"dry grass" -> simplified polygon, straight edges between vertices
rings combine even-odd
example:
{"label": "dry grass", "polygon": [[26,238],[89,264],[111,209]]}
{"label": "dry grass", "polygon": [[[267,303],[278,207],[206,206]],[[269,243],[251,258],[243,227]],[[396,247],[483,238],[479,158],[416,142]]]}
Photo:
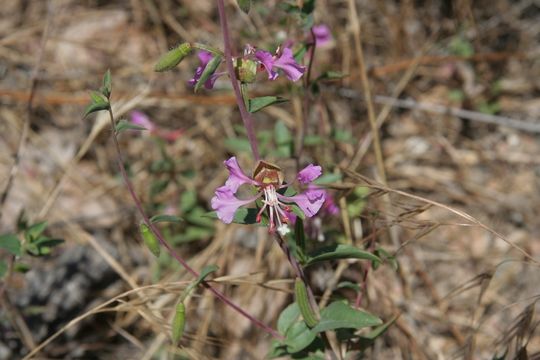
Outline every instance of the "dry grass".
{"label": "dry grass", "polygon": [[[489,359],[509,348],[508,359],[517,358],[525,344],[530,359],[540,358],[538,315],[540,243],[540,172],[538,132],[517,129],[511,121],[487,123],[456,117],[456,113],[430,112],[420,105],[434,103],[479,113],[496,106],[498,115],[540,126],[540,61],[540,7],[532,1],[477,1],[435,2],[355,1],[362,37],[349,15],[353,1],[319,0],[315,18],[333,28],[334,45],[317,51],[313,77],[325,70],[341,71],[350,77],[321,86],[321,95],[311,100],[308,115],[297,92],[286,93],[286,83],[259,82],[256,93],[287,95],[291,102],[256,114],[257,130],[270,129],[280,119],[294,132],[307,115],[307,133],[329,139],[323,147],[305,146],[302,162],[315,161],[327,170],[343,174],[343,180],[330,186],[344,212],[341,218],[327,219],[326,227],[339,229],[356,246],[381,246],[397,256],[400,267],[396,273],[389,265],[368,272],[363,307],[387,320],[400,313],[398,320],[365,356],[374,359]],[[14,273],[3,296],[0,320],[0,359],[19,359],[33,350],[36,358],[132,359],[173,358],[211,359],[262,359],[271,342],[268,336],[200,289],[187,301],[187,330],[180,347],[171,346],[169,322],[178,296],[192,278],[163,258],[156,262],[141,244],[136,231],[139,219],[118,174],[106,116],[82,120],[88,90],[97,88],[102,74],[109,67],[113,75],[113,102],[117,117],[142,109],[162,127],[185,130],[179,140],[164,147],[176,164],[173,182],[157,197],[151,198],[148,191],[157,177],[149,168],[161,156],[159,146],[149,137],[124,132],[120,139],[138,193],[149,207],[153,201],[183,217],[178,205],[183,192],[195,190],[198,204],[207,209],[212,193],[227,177],[221,163],[232,153],[222,140],[238,136],[241,122],[230,90],[224,81],[216,90],[193,95],[185,85],[196,65],[196,56],[182,63],[176,72],[156,75],[151,68],[161,52],[185,39],[222,46],[214,1],[38,1],[6,0],[0,8],[0,187],[4,189],[13,168],[17,170],[2,208],[1,233],[12,231],[21,209],[33,220],[48,220],[51,234],[67,241],[50,256],[26,260],[33,269],[26,274]],[[176,247],[196,270],[213,263],[221,268],[212,283],[259,319],[273,326],[281,310],[292,301],[291,268],[265,229],[215,223],[214,235]],[[231,5],[227,7],[232,36],[262,46],[272,43],[278,30],[287,30],[291,36],[303,37],[292,25],[280,28],[276,1],[260,1],[248,18]],[[361,281],[367,268],[361,262],[342,262],[317,267],[308,271],[317,295],[325,300],[339,281]],[[361,215],[346,213],[358,185],[370,189]],[[377,96],[412,97],[418,105],[406,111],[377,101]],[[374,128],[379,128],[381,155],[376,157],[372,142]],[[336,128],[352,135],[350,143],[337,141],[332,134]],[[294,160],[277,159],[291,177],[294,173]],[[238,154],[245,169],[251,165],[248,154]],[[340,289],[334,293],[354,299],[354,294]],[[472,57],[462,51],[467,45],[475,50]],[[359,60],[366,66],[366,79],[358,67]],[[364,97],[368,86],[373,97]],[[28,133],[22,132],[28,118]]]}

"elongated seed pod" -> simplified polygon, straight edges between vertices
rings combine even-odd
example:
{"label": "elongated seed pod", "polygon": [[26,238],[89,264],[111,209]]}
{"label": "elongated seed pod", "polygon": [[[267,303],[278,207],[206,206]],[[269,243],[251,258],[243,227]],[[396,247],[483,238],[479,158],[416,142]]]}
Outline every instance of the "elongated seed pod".
{"label": "elongated seed pod", "polygon": [[183,334],[185,326],[185,306],[183,302],[179,302],[176,307],[175,315],[173,319],[172,326],[172,335],[173,343],[176,344],[181,338]]}
{"label": "elongated seed pod", "polygon": [[301,313],[307,326],[311,328],[317,325],[318,322],[317,317],[311,306],[309,301],[306,287],[304,283],[300,278],[296,278],[295,283],[295,293],[296,301],[299,307]]}
{"label": "elongated seed pod", "polygon": [[160,245],[158,240],[152,231],[145,223],[141,223],[140,226],[140,232],[145,244],[152,253],[154,256],[159,257],[160,253]]}
{"label": "elongated seed pod", "polygon": [[155,64],[154,69],[157,72],[161,72],[173,69],[175,67],[188,55],[192,52],[192,47],[190,43],[183,43],[161,56],[157,63]]}

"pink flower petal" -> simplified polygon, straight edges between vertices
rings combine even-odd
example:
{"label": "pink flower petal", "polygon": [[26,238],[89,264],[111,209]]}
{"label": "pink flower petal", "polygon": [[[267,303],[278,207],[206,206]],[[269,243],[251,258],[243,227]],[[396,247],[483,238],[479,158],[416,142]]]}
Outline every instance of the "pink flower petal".
{"label": "pink flower petal", "polygon": [[227,168],[229,172],[229,176],[225,184],[225,187],[229,188],[234,194],[242,184],[250,184],[257,185],[258,183],[254,180],[246,175],[240,167],[236,158],[237,157],[232,157],[224,162],[224,163]]}
{"label": "pink flower petal", "polygon": [[278,76],[277,72],[273,71],[274,62],[274,58],[273,57],[269,52],[262,50],[257,50],[255,53],[255,58],[259,60],[266,70],[269,76],[269,80],[275,80]]}
{"label": "pink flower petal", "polygon": [[288,202],[293,202],[297,204],[301,209],[307,217],[311,217],[317,214],[317,213],[325,202],[326,192],[324,189],[319,188],[315,187],[311,187],[303,193],[290,197],[283,196],[278,194],[278,198]]}
{"label": "pink flower petal", "polygon": [[134,110],[136,111],[132,111],[130,115],[130,122],[136,125],[141,126],[152,132],[156,129],[156,125],[151,121],[147,115],[142,112],[138,111]]}
{"label": "pink flower petal", "polygon": [[222,186],[215,191],[215,196],[211,200],[211,207],[216,211],[218,218],[222,221],[227,224],[231,223],[234,217],[235,213],[239,207],[247,204],[253,202],[256,198],[249,199],[245,200],[241,200],[235,197],[233,192],[230,188],[226,186]]}
{"label": "pink flower petal", "polygon": [[275,61],[273,65],[274,67],[282,69],[290,80],[295,81],[299,80],[302,76],[305,71],[306,71],[306,67],[301,65],[297,63],[293,56],[292,50],[289,48],[284,48],[281,57]]}
{"label": "pink flower petal", "polygon": [[297,175],[297,179],[300,183],[305,184],[311,183],[313,181],[317,178],[322,174],[322,170],[321,166],[316,166],[312,164],[309,164],[309,165],[300,171]]}

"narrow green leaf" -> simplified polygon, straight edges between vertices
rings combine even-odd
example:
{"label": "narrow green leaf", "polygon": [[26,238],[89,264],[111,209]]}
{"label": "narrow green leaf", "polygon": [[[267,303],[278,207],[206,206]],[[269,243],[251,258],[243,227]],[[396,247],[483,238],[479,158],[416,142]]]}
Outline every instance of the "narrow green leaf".
{"label": "narrow green leaf", "polygon": [[153,216],[149,219],[151,223],[168,222],[179,223],[183,221],[183,219],[179,217],[172,215],[160,214],[162,215],[157,215]]}
{"label": "narrow green leaf", "polygon": [[313,328],[311,332],[315,333],[342,328],[353,328],[358,329],[366,327],[381,325],[382,321],[377,317],[371,314],[353,308],[341,301],[337,301],[332,303],[321,311],[321,317],[318,325]]}
{"label": "narrow green leaf", "polygon": [[185,326],[185,306],[183,302],[179,302],[176,307],[175,311],[175,315],[172,322],[172,339],[174,344],[178,343],[182,336],[184,332]]}
{"label": "narrow green leaf", "polygon": [[213,272],[217,271],[220,268],[216,265],[206,265],[201,271],[198,278],[197,278],[195,282],[196,286],[200,284],[203,280],[204,281],[207,276]]}
{"label": "narrow green leaf", "polygon": [[160,253],[160,246],[159,241],[155,235],[152,231],[145,223],[141,223],[140,226],[140,232],[142,237],[145,244],[155,257],[159,257]]}
{"label": "narrow green leaf", "polygon": [[367,334],[361,336],[362,339],[371,340],[373,340],[385,333],[388,328],[398,319],[401,314],[396,314],[392,319],[385,323],[377,327],[371,331]]}
{"label": "narrow green leaf", "polygon": [[220,56],[214,56],[209,62],[203,71],[201,75],[194,88],[194,92],[198,92],[199,88],[204,85],[206,81],[210,79],[211,75],[213,75],[216,70],[221,63],[221,62],[223,58]]}
{"label": "narrow green leaf", "polygon": [[161,72],[170,70],[177,66],[185,57],[191,53],[192,48],[190,43],[183,43],[165,54],[161,56],[157,63],[155,64],[154,69],[157,72]]}
{"label": "narrow green leaf", "polygon": [[94,91],[91,91],[90,94],[92,102],[92,104],[107,104],[108,102],[106,98],[104,98],[102,94],[98,92]]}
{"label": "narrow green leaf", "polygon": [[0,236],[0,248],[5,250],[16,256],[21,256],[21,244],[18,238],[15,234],[5,234]]}
{"label": "narrow green leaf", "polygon": [[249,98],[248,107],[248,111],[252,113],[254,113],[268,106],[275,104],[283,103],[289,101],[289,100],[281,97],[271,96],[261,96],[263,97],[258,97],[250,99]]}
{"label": "narrow green leaf", "polygon": [[241,10],[245,13],[249,13],[251,6],[251,0],[237,0],[238,5]]}
{"label": "narrow green leaf", "polygon": [[126,130],[138,130],[136,131],[146,130],[146,128],[129,122],[127,120],[121,119],[116,123],[115,128],[116,133],[118,134]]}
{"label": "narrow green leaf", "polygon": [[296,278],[295,283],[295,298],[298,305],[304,321],[309,328],[312,328],[316,326],[318,322],[317,317],[309,301],[307,289],[304,283],[300,278]]}
{"label": "narrow green leaf", "polygon": [[29,227],[25,232],[25,238],[28,242],[32,242],[38,239],[47,227],[47,222],[45,221],[43,222],[37,223]]}
{"label": "narrow green leaf", "polygon": [[102,92],[108,100],[110,97],[112,91],[112,88],[111,73],[109,68],[105,73],[103,79],[103,83]]}
{"label": "narrow green leaf", "polygon": [[99,111],[106,110],[110,109],[109,108],[109,103],[97,103],[99,104],[94,103],[89,105],[88,105],[86,109],[83,117],[85,117],[92,113]]}
{"label": "narrow green leaf", "polygon": [[309,266],[322,261],[326,261],[340,259],[350,259],[348,258],[364,259],[374,261],[381,261],[381,259],[373,254],[369,252],[361,250],[353,246],[349,245],[340,244],[319,249],[309,255],[308,260],[305,266]]}
{"label": "narrow green leaf", "polygon": [[355,292],[359,292],[360,290],[360,286],[356,283],[355,283],[348,281],[345,281],[338,283],[336,287],[337,289],[342,288],[349,288],[355,291]]}

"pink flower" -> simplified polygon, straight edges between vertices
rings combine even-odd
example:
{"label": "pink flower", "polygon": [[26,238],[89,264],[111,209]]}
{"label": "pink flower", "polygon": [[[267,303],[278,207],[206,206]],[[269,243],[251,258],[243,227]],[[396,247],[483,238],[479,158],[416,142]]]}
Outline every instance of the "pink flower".
{"label": "pink flower", "polygon": [[333,40],[333,37],[330,30],[328,26],[324,24],[319,24],[321,25],[314,26],[312,27],[312,31],[315,36],[315,39],[316,47],[323,46],[329,43]]}
{"label": "pink flower", "polygon": [[[326,193],[324,189],[309,186],[305,192],[292,196],[286,196],[278,191],[289,186],[283,183],[283,178],[280,168],[264,161],[259,161],[252,178],[246,175],[240,167],[236,158],[232,157],[223,163],[229,171],[229,176],[225,184],[217,189],[211,201],[211,206],[216,212],[219,219],[226,223],[231,223],[238,208],[253,202],[261,197],[263,204],[257,215],[257,222],[261,221],[263,213],[267,211],[269,222],[269,231],[273,233],[276,229],[282,236],[290,232],[288,225],[292,204],[296,204],[307,217],[312,217],[320,210],[325,201]],[[309,184],[322,174],[321,167],[310,164],[298,173],[297,178],[302,184]],[[258,191],[256,195],[247,199],[238,199],[235,195],[239,187],[245,184],[249,184],[255,187]]]}
{"label": "pink flower", "polygon": [[273,68],[283,70],[288,79],[295,81],[299,80],[306,70],[305,66],[298,64],[294,58],[290,48],[284,48],[282,52],[281,56],[277,57],[266,51],[262,50],[257,50],[255,53],[255,58],[261,63],[268,73],[270,80],[275,80],[278,76],[278,72]]}
{"label": "pink flower", "polygon": [[[188,81],[188,84],[193,87],[195,86],[201,77],[205,69],[209,62],[213,59],[213,55],[209,52],[205,51],[200,51],[198,54],[200,64],[197,68],[193,77],[193,78]],[[207,89],[212,89],[216,80],[221,76],[225,74],[223,71],[219,73],[215,73],[210,76],[208,80],[205,81],[204,86]]]}

